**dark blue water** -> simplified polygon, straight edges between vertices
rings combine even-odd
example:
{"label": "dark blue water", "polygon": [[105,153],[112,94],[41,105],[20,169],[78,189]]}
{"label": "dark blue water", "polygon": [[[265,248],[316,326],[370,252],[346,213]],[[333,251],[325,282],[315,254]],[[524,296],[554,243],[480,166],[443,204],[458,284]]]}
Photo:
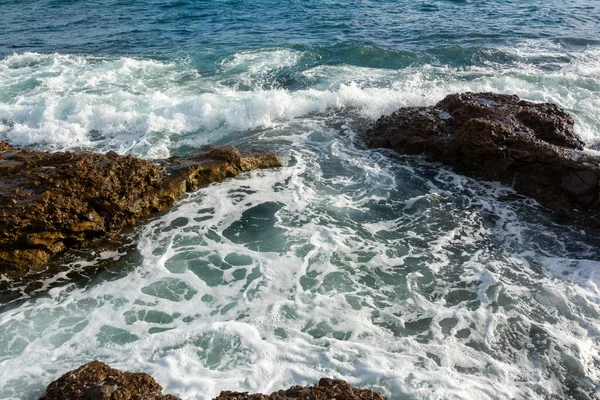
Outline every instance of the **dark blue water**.
{"label": "dark blue water", "polygon": [[[325,375],[380,391],[392,399],[600,399],[600,255],[598,239],[567,225],[558,225],[548,210],[500,185],[468,179],[418,157],[402,157],[362,148],[360,132],[377,118],[403,106],[431,105],[455,91],[491,91],[516,94],[527,100],[556,102],[575,117],[577,132],[591,149],[600,142],[600,3],[596,1],[237,1],[0,1],[0,140],[43,150],[113,151],[154,159],[195,151],[210,143],[262,148],[279,153],[286,167],[249,174],[190,194],[168,213],[139,225],[134,234],[139,241],[133,253],[105,252],[94,254],[96,261],[110,259],[115,269],[78,286],[59,275],[41,292],[24,296],[0,315],[0,399],[36,399],[51,380],[94,358],[121,369],[150,372],[169,392],[187,399],[210,399],[223,390],[272,392],[295,384],[312,384]],[[88,261],[74,260],[71,267],[83,269]]]}
{"label": "dark blue water", "polygon": [[[429,57],[440,57],[442,63],[464,55],[464,63],[473,62],[467,54],[477,47],[491,48],[508,45],[527,39],[544,39],[574,48],[600,44],[600,30],[599,25],[600,5],[594,0],[572,2],[520,1],[489,2],[485,1],[288,1],[27,1],[4,1],[0,18],[0,56],[23,52],[107,54],[112,55],[157,55],[181,52],[204,53],[229,53],[236,50],[281,46],[304,46],[329,48],[333,53],[324,62],[347,62],[349,57],[378,59],[373,61],[383,67],[396,65],[396,52],[410,52]],[[344,49],[363,48],[362,52],[344,54]]]}

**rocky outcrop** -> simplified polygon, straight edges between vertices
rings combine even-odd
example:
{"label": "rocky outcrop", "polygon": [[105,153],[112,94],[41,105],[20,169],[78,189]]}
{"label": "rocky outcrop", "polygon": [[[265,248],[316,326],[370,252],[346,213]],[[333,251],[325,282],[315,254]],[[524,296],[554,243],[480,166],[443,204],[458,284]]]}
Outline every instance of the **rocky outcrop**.
{"label": "rocky outcrop", "polygon": [[88,363],[75,370],[66,373],[49,385],[44,396],[39,400],[135,400],[179,400],[179,398],[171,395],[162,395],[162,388],[150,375],[143,373],[122,372],[112,368],[108,365],[96,360]]}
{"label": "rocky outcrop", "polygon": [[[66,373],[47,387],[46,395],[39,400],[134,400],[177,400],[180,398],[170,395],[162,395],[162,388],[150,375],[143,373],[121,372],[99,361],[92,361],[75,370]],[[322,378],[317,384],[311,387],[294,386],[288,389],[274,392],[269,395],[240,392],[224,391],[213,400],[282,400],[287,399],[336,400],[383,400],[387,399],[380,394],[371,390],[354,388],[345,381]]]}
{"label": "rocky outcrop", "polygon": [[153,162],[111,152],[104,154],[85,152],[59,152],[55,153],[15,148],[4,142],[0,142],[0,274],[15,279],[39,269],[54,256],[69,247],[85,245],[98,238],[114,239],[126,228],[132,227],[137,220],[171,207],[179,196],[188,191],[253,169],[277,167],[282,164],[277,156],[260,152],[241,153],[233,147],[208,146],[200,153],[181,158],[173,158],[159,162]]}
{"label": "rocky outcrop", "polygon": [[534,198],[547,207],[557,211],[561,215],[600,227],[600,157],[591,155],[583,149],[584,145],[574,131],[574,121],[570,116],[554,104],[523,101],[516,96],[487,93],[464,93],[450,95],[432,107],[402,108],[388,116],[382,116],[365,134],[365,141],[371,148],[389,148],[403,154],[423,154],[428,160],[440,162],[452,166],[456,171],[473,177],[498,181],[514,187],[518,192]]}
{"label": "rocky outcrop", "polygon": [[311,387],[293,386],[286,390],[282,390],[274,392],[269,395],[259,394],[249,394],[245,392],[222,391],[218,397],[212,400],[291,400],[293,399],[302,400],[308,399],[313,400],[383,400],[387,399],[379,393],[368,389],[361,389],[355,388],[343,380],[335,380],[327,378],[321,378],[318,383]]}

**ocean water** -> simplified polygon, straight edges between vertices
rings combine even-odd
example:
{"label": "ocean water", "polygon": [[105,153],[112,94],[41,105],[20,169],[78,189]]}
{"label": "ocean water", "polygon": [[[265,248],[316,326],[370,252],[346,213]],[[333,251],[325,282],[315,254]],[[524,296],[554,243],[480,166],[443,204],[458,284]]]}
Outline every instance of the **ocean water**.
{"label": "ocean water", "polygon": [[[184,196],[175,208],[140,224],[130,235],[136,244],[129,250],[97,252],[95,262],[111,261],[111,269],[80,282],[59,275],[46,287],[0,306],[0,399],[37,399],[52,379],[95,358],[121,369],[150,372],[168,392],[186,399],[211,399],[223,389],[267,393],[328,376],[379,391],[391,399],[600,399],[600,240],[574,227],[557,224],[549,211],[500,184],[473,180],[419,158],[365,149],[359,134],[378,117],[403,106],[431,105],[454,91],[491,91],[516,94],[527,100],[556,102],[575,117],[577,131],[590,148],[598,148],[600,137],[600,5],[597,1],[369,0],[255,0],[150,0],[140,1],[0,0],[0,139],[36,149],[110,151],[152,159],[186,154],[213,143],[275,151],[286,165],[282,168],[249,173]],[[91,261],[70,260],[76,270]]]}

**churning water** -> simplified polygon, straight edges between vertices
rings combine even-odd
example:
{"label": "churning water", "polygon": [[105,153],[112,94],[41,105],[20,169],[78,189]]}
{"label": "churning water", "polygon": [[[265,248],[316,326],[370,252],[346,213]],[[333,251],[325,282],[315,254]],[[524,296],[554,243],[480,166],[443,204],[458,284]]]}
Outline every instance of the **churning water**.
{"label": "churning water", "polygon": [[268,392],[330,376],[379,391],[393,399],[600,399],[600,240],[572,227],[557,225],[548,211],[504,186],[469,179],[421,159],[363,148],[359,133],[373,120],[402,106],[431,105],[453,91],[492,91],[516,94],[527,100],[556,102],[575,117],[578,132],[591,148],[600,140],[600,4],[592,0],[567,2],[401,1],[127,1],[0,1],[0,139],[38,149],[112,151],[153,159],[185,154],[210,143],[274,150],[285,162],[284,168],[254,172],[188,194],[171,210],[137,226],[135,251],[99,253],[98,258],[113,258],[115,267],[81,285],[57,276],[52,287],[3,305],[0,312],[0,399],[35,399],[58,375],[96,358],[118,368],[149,372],[171,393],[186,399],[210,399],[223,390]]}

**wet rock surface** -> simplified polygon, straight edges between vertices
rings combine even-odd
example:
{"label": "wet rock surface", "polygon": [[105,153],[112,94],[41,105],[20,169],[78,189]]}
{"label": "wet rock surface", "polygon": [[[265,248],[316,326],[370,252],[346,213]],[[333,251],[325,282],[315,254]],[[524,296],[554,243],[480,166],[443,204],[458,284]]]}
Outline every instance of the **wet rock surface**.
{"label": "wet rock surface", "polygon": [[555,105],[548,103],[534,103],[522,100],[518,96],[489,93],[464,93],[450,95],[432,107],[401,108],[389,116],[382,116],[365,134],[365,141],[370,148],[390,148],[401,154],[423,154],[429,160],[447,164],[460,173],[477,178],[498,181],[511,186],[519,192],[537,200],[543,205],[557,212],[557,216],[596,228],[600,228],[600,158],[584,150],[584,144],[574,131],[574,122],[572,117]]}
{"label": "wet rock surface", "polygon": [[[46,395],[39,400],[65,400],[69,399],[102,400],[126,400],[130,399],[165,400],[176,400],[180,398],[170,395],[162,395],[162,388],[150,375],[143,373],[122,372],[112,368],[106,364],[96,360],[88,363],[75,370],[67,372],[47,387]],[[324,400],[328,399],[347,400],[386,400],[381,394],[371,390],[354,388],[345,381],[322,378],[318,383],[311,387],[294,386],[286,390],[281,390],[268,395],[243,392],[224,391],[214,400],[260,400],[297,399]]]}
{"label": "wet rock surface", "polygon": [[162,388],[150,375],[143,373],[121,372],[99,361],[94,360],[73,371],[69,371],[48,386],[46,393],[40,400],[127,400],[131,399],[142,400],[177,400],[180,398],[170,395],[162,395]]}
{"label": "wet rock surface", "polygon": [[350,384],[342,380],[335,380],[327,378],[321,378],[318,383],[311,387],[294,386],[286,390],[282,390],[274,392],[269,395],[261,394],[250,394],[243,392],[222,391],[214,400],[275,400],[292,399],[325,400],[329,399],[346,400],[385,400],[386,398],[379,393],[368,389],[353,388]]}
{"label": "wet rock surface", "polygon": [[14,280],[43,269],[45,264],[54,256],[68,248],[85,246],[99,239],[116,239],[123,229],[132,227],[137,220],[171,207],[183,193],[253,169],[278,167],[282,165],[276,155],[259,152],[241,153],[233,147],[207,146],[202,152],[185,157],[153,162],[110,152],[105,155],[87,152],[62,152],[54,153],[17,148],[0,141],[0,274]]}

